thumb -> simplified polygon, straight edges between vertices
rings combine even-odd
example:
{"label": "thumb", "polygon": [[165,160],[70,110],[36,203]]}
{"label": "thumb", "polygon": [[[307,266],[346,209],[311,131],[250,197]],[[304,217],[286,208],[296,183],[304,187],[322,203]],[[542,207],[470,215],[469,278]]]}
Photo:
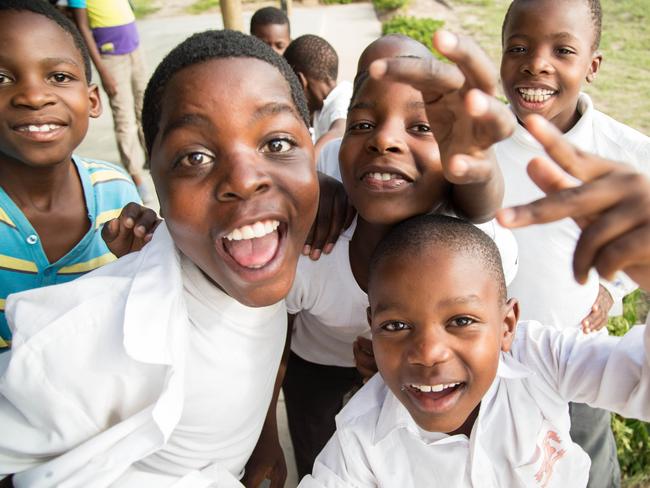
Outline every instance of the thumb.
{"label": "thumb", "polygon": [[117,238],[119,234],[120,224],[118,219],[114,218],[106,223],[103,227],[101,233],[102,238],[104,242],[109,243],[113,241]]}

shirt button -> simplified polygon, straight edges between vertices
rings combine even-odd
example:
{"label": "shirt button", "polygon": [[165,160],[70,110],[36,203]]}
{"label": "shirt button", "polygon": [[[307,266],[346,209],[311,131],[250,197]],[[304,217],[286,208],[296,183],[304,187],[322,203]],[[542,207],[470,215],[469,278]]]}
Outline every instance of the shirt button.
{"label": "shirt button", "polygon": [[37,243],[38,241],[38,236],[34,234],[31,235],[30,235],[26,238],[26,242],[31,245],[33,245]]}

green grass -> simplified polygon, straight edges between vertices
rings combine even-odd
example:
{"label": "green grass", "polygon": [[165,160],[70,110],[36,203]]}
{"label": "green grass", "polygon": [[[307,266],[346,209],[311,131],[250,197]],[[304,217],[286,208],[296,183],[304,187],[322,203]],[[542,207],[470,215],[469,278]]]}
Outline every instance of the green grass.
{"label": "green grass", "polygon": [[[606,113],[616,119],[645,133],[650,135],[650,54],[650,5],[647,0],[601,0],[603,11],[603,31],[601,49],[604,59],[601,69],[594,83],[584,89],[593,97],[596,108]],[[477,39],[496,64],[500,61],[501,49],[500,35],[502,19],[511,0],[456,0],[452,2],[465,31]]]}
{"label": "green grass", "polygon": [[139,19],[143,18],[159,10],[159,8],[151,4],[151,0],[131,0],[131,2],[135,16]]}
{"label": "green grass", "polygon": [[444,21],[435,20],[427,18],[420,18],[400,16],[396,16],[389,20],[385,21],[382,25],[382,34],[402,34],[407,35],[417,40],[425,45],[432,50],[432,37],[435,32],[444,25]]}
{"label": "green grass", "polygon": [[408,0],[372,0],[373,5],[378,12],[383,13],[392,11],[408,6]]}
{"label": "green grass", "polygon": [[200,14],[217,7],[219,7],[219,0],[198,0],[187,8],[187,12],[191,14]]}

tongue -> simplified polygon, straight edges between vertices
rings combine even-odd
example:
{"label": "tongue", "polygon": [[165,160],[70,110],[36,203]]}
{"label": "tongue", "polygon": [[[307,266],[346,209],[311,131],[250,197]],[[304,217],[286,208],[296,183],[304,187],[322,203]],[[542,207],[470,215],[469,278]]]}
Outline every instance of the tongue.
{"label": "tongue", "polygon": [[279,236],[277,230],[260,238],[244,239],[237,241],[224,239],[224,245],[226,250],[237,263],[242,267],[255,268],[262,267],[272,260],[276,253],[279,242]]}

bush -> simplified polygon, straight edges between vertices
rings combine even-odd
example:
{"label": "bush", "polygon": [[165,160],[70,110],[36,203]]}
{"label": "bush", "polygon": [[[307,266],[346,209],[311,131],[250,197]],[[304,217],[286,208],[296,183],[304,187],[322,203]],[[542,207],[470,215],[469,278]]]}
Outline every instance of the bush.
{"label": "bush", "polygon": [[432,37],[434,33],[444,25],[444,21],[427,18],[417,18],[413,17],[397,16],[385,22],[382,27],[382,34],[404,34],[420,42],[432,50]]}
{"label": "bush", "polygon": [[[612,429],[616,439],[617,451],[623,479],[626,480],[625,486],[631,487],[650,480],[650,425],[641,421],[633,419],[626,419],[617,415],[612,415]],[[648,311],[648,298],[640,289],[628,295],[624,300],[623,316],[609,319],[608,328],[610,334],[619,336],[625,334],[633,325],[644,321]]]}
{"label": "bush", "polygon": [[385,12],[398,9],[404,7],[408,4],[409,0],[372,0],[375,8],[378,12]]}

